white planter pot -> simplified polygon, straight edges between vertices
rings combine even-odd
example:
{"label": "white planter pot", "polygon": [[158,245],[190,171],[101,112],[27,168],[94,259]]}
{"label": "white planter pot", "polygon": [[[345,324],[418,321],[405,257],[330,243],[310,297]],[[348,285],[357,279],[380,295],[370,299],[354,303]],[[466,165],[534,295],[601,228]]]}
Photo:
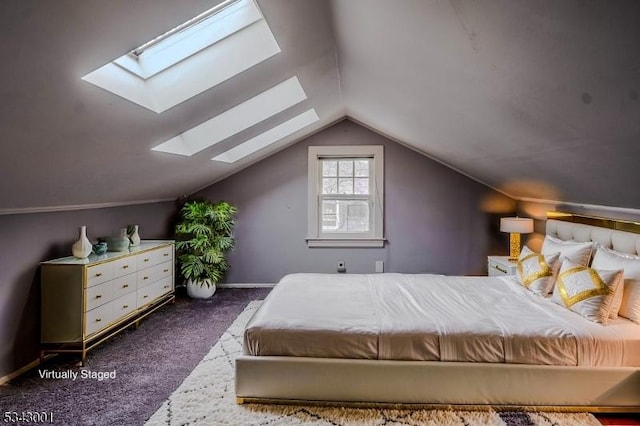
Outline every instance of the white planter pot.
{"label": "white planter pot", "polygon": [[187,280],[187,292],[190,297],[196,299],[206,299],[211,298],[214,294],[216,290],[215,284],[211,283],[209,279],[207,279],[202,282],[199,281],[195,282],[191,280]]}

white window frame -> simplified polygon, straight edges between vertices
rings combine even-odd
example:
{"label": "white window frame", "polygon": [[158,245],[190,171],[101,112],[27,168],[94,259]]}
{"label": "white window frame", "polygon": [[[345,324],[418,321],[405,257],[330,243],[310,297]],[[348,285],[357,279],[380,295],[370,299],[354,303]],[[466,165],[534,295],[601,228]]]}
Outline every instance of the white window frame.
{"label": "white window frame", "polygon": [[[384,247],[385,240],[383,227],[384,221],[384,147],[369,145],[354,146],[310,146],[308,150],[308,236],[306,240],[309,247]],[[372,158],[370,173],[372,183],[371,188],[373,198],[372,205],[369,212],[370,216],[371,229],[366,237],[356,233],[352,235],[346,234],[325,234],[321,232],[320,208],[322,173],[320,165],[323,158]]]}

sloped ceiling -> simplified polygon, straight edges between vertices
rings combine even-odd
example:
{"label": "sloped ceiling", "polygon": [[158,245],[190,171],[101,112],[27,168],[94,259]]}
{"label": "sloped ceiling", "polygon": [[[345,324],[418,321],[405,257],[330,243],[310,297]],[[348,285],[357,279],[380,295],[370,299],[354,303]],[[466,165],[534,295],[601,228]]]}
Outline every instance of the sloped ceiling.
{"label": "sloped ceiling", "polygon": [[[159,115],[81,80],[85,74],[218,3],[204,0],[55,0],[11,0],[0,3],[0,122],[2,154],[0,160],[0,213],[174,199],[215,182],[346,116],[440,161],[515,198],[550,200],[640,209],[640,192],[632,189],[640,177],[640,54],[640,1],[429,0],[257,0],[283,52]],[[293,76],[297,76],[309,99],[190,158],[153,151],[149,149]],[[268,148],[234,164],[212,162],[210,158],[311,108],[316,110],[321,120]]]}

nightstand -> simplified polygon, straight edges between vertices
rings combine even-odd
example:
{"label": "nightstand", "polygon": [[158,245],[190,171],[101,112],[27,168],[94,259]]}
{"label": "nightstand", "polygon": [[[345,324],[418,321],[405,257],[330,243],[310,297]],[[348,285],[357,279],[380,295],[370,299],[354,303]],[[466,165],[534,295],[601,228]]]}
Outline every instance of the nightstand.
{"label": "nightstand", "polygon": [[488,276],[499,276],[516,275],[517,262],[510,262],[508,256],[488,256]]}

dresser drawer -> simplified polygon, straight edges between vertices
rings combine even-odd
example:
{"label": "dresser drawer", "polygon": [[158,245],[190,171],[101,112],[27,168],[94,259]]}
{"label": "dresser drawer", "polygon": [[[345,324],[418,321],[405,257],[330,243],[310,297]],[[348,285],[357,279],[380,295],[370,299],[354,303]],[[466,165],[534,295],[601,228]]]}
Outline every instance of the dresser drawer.
{"label": "dresser drawer", "polygon": [[112,319],[112,303],[108,303],[91,310],[86,313],[85,330],[85,335],[88,336],[97,332],[106,327],[111,323]]}
{"label": "dresser drawer", "polygon": [[86,297],[85,310],[89,311],[110,301],[114,298],[113,280],[108,282],[102,283],[89,288],[86,291]]}
{"label": "dresser drawer", "polygon": [[112,302],[113,304],[113,317],[114,321],[119,319],[131,313],[137,309],[137,296],[135,292],[133,292],[116,299]]}
{"label": "dresser drawer", "polygon": [[172,246],[167,246],[159,249],[153,250],[140,254],[136,256],[139,270],[164,262],[172,260],[173,249]]}
{"label": "dresser drawer", "polygon": [[159,292],[158,288],[160,283],[156,282],[146,286],[142,288],[137,291],[137,308],[140,308],[152,302],[157,296]]}
{"label": "dresser drawer", "polygon": [[173,262],[169,261],[170,262],[165,262],[137,272],[137,283],[138,289],[148,285],[161,279],[172,275]]}
{"label": "dresser drawer", "polygon": [[173,278],[171,277],[166,277],[159,282],[159,294],[156,296],[158,297],[173,291]]}
{"label": "dresser drawer", "polygon": [[88,267],[87,270],[87,278],[86,287],[91,287],[98,284],[111,280],[113,277],[113,270],[111,261],[106,263],[104,263]]}
{"label": "dresser drawer", "polygon": [[150,303],[173,290],[173,285],[172,277],[167,277],[151,284],[143,288],[138,290],[137,306],[140,308]]}
{"label": "dresser drawer", "polygon": [[113,277],[119,277],[133,273],[137,271],[137,260],[135,256],[131,256],[133,257],[128,257],[121,259],[116,260],[112,262],[113,270]]}
{"label": "dresser drawer", "polygon": [[112,281],[113,285],[114,299],[118,298],[126,294],[133,292],[137,289],[137,276],[136,272],[131,274],[117,278]]}

